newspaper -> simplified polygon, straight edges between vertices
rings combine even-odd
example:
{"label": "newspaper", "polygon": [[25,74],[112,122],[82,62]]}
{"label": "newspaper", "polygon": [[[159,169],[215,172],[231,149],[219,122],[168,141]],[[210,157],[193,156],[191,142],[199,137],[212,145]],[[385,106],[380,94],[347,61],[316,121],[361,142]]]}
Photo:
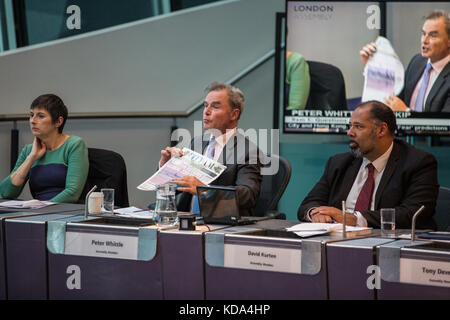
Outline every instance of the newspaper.
{"label": "newspaper", "polygon": [[48,206],[56,204],[56,203],[48,201],[42,201],[35,199],[31,200],[25,201],[18,200],[14,200],[2,202],[0,203],[0,207],[3,208],[7,208],[26,209],[39,209]]}
{"label": "newspaper", "polygon": [[194,176],[206,185],[207,185],[214,181],[227,167],[207,157],[187,148],[182,148],[183,156],[179,157],[173,157],[167,162],[153,175],[137,187],[138,189],[146,191],[152,191],[156,190],[156,185],[163,184],[170,182],[175,178],[180,178],[186,176]]}
{"label": "newspaper", "polygon": [[362,102],[373,100],[384,102],[389,95],[393,93],[397,95],[400,93],[404,85],[404,68],[399,58],[395,52],[389,40],[383,37],[379,36],[376,41],[377,50],[369,60],[366,65],[364,70],[365,80],[362,98]]}

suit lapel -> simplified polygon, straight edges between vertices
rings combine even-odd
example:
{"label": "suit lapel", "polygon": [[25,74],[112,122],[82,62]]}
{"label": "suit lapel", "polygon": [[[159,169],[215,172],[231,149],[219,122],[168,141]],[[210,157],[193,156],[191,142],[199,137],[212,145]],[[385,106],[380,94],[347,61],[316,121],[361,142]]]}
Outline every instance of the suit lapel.
{"label": "suit lapel", "polygon": [[446,77],[450,72],[450,63],[447,63],[446,67],[442,70],[438,77],[435,81],[428,95],[425,106],[425,111],[427,112],[431,111],[431,102],[433,99],[437,94],[446,81]]}
{"label": "suit lapel", "polygon": [[392,151],[385,168],[376,193],[375,198],[375,209],[378,208],[382,193],[387,184],[390,180],[394,172],[397,165],[397,162],[399,158],[399,149],[398,145],[394,140],[394,145]]}

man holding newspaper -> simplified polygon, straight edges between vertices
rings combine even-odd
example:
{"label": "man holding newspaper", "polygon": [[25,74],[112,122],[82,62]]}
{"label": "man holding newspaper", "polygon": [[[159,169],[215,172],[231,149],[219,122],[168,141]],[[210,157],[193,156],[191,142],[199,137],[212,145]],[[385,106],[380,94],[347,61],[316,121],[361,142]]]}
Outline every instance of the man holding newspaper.
{"label": "man holding newspaper", "polygon": [[[214,82],[206,89],[207,95],[204,101],[203,124],[206,134],[202,137],[195,137],[191,143],[191,149],[225,166],[219,176],[210,185],[235,186],[241,215],[252,215],[252,209],[255,205],[259,195],[262,177],[260,170],[259,149],[245,137],[237,131],[238,122],[244,107],[244,96],[240,90],[228,84]],[[184,192],[178,197],[177,210],[182,211],[199,212],[196,186],[206,185],[194,176],[184,176],[171,180],[180,186],[178,190]],[[160,168],[173,157],[184,155],[183,151],[175,147],[168,147],[161,151]]]}
{"label": "man holding newspaper", "polygon": [[[398,96],[391,94],[385,102],[394,111],[435,112],[450,112],[450,23],[449,12],[437,10],[430,13],[427,17],[423,25],[420,44],[421,52],[412,58],[405,73],[405,86]],[[366,65],[370,58],[374,55],[377,50],[375,43],[369,43],[361,49],[360,54],[363,64]]]}

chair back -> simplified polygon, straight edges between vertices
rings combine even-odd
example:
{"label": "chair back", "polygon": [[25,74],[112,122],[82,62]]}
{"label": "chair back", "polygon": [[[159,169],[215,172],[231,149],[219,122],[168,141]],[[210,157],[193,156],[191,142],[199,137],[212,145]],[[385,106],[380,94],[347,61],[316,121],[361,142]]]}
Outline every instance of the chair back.
{"label": "chair back", "polygon": [[79,200],[80,203],[84,203],[87,192],[95,185],[97,185],[97,192],[102,188],[115,188],[115,193],[114,205],[121,207],[129,207],[127,184],[127,177],[125,161],[121,155],[113,151],[102,149],[88,148],[89,168],[89,172],[85,186]]}
{"label": "chair back", "polygon": [[440,187],[435,210],[435,214],[433,217],[436,223],[438,231],[449,231],[450,225],[450,189],[445,187]]}
{"label": "chair back", "polygon": [[330,64],[313,61],[307,61],[309,68],[311,82],[310,87],[310,92],[306,106],[306,109],[335,110],[348,110],[347,103],[344,78],[340,69]]}
{"label": "chair back", "polygon": [[[268,211],[277,210],[277,206],[279,201],[285,190],[289,182],[291,175],[291,166],[288,160],[282,156],[274,155],[265,156],[272,161],[279,161],[279,168],[277,172],[273,175],[263,175],[260,191],[260,195],[255,207],[253,210],[253,214],[257,216],[265,216]],[[270,163],[263,166],[267,166],[266,167],[270,166],[271,161]]]}

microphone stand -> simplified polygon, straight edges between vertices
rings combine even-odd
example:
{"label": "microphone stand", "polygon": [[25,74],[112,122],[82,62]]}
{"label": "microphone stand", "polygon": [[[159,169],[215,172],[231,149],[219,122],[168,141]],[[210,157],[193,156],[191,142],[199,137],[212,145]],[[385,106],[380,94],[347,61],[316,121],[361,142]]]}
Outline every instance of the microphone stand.
{"label": "microphone stand", "polygon": [[85,198],[85,219],[89,218],[88,217],[88,200],[91,193],[97,189],[97,187],[95,184],[94,186],[87,194]]}
{"label": "microphone stand", "polygon": [[423,204],[416,212],[413,217],[412,222],[411,240],[411,242],[412,244],[415,240],[415,228],[416,220],[418,216],[423,210],[425,207]]}

